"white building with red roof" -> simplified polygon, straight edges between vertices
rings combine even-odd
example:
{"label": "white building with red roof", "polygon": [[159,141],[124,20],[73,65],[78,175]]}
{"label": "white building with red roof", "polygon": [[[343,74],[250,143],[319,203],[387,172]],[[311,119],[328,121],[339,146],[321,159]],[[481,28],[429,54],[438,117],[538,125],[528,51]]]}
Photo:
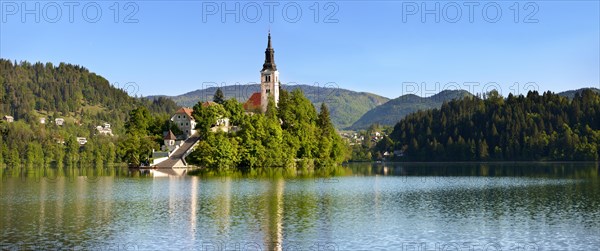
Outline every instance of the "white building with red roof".
{"label": "white building with red roof", "polygon": [[192,115],[192,108],[182,107],[171,117],[171,121],[186,135],[186,138],[189,137],[195,133],[195,130],[196,122]]}

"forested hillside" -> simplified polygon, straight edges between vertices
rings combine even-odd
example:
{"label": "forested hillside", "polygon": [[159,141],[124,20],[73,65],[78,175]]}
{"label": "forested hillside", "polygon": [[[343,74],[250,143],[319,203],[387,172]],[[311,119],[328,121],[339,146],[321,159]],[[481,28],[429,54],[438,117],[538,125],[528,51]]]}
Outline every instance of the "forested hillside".
{"label": "forested hillside", "polygon": [[[14,123],[0,122],[0,165],[16,166],[24,164],[32,166],[46,164],[58,165],[97,164],[103,165],[108,163],[121,162],[121,157],[118,151],[119,138],[125,133],[125,123],[129,118],[129,112],[137,107],[146,107],[151,115],[163,120],[178,107],[172,100],[165,98],[150,100],[131,97],[124,91],[113,87],[106,79],[80,66],[62,63],[57,66],[50,64],[22,62],[18,63],[0,58],[0,117],[6,115],[14,117]],[[109,122],[114,136],[99,135],[95,127]],[[85,137],[88,142],[82,146],[76,141],[76,137]],[[54,124],[54,118],[64,118],[65,122],[62,126]],[[42,124],[39,118],[46,118],[46,123]]]}
{"label": "forested hillside", "polygon": [[[282,85],[282,89],[286,90],[290,92],[296,89],[300,89],[316,108],[320,107],[321,103],[325,103],[329,108],[331,119],[335,127],[339,129],[343,129],[349,127],[363,115],[370,110],[386,102],[390,99],[370,93],[352,91],[332,86],[288,85]],[[205,101],[211,100],[218,87],[210,87],[171,97],[178,105],[192,107],[200,100]],[[256,84],[250,85],[234,85],[220,87],[226,99],[235,98],[243,103],[249,98],[252,93],[260,91],[260,85]],[[150,96],[149,98],[161,97],[159,96]]]}
{"label": "forested hillside", "polygon": [[438,109],[417,112],[409,115],[396,124],[389,138],[380,141],[376,147],[379,151],[404,150],[404,156],[400,159],[419,161],[517,160],[598,160],[600,153],[600,93],[587,89],[573,94],[572,99],[546,91],[542,96],[537,92],[530,92],[525,96],[510,96],[503,98],[494,91],[482,98],[470,97],[445,103]]}

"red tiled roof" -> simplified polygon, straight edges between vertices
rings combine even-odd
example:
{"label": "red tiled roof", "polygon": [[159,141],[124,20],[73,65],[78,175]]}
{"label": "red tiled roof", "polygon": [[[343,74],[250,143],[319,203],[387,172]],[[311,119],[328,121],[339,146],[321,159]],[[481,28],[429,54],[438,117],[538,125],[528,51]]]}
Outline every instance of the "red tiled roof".
{"label": "red tiled roof", "polygon": [[255,109],[261,106],[261,93],[259,92],[255,92],[257,93],[253,93],[249,99],[245,102],[243,106],[245,110],[254,109]]}
{"label": "red tiled roof", "polygon": [[190,117],[192,117],[192,114],[193,110],[189,108],[183,107],[179,109],[175,114],[186,114]]}

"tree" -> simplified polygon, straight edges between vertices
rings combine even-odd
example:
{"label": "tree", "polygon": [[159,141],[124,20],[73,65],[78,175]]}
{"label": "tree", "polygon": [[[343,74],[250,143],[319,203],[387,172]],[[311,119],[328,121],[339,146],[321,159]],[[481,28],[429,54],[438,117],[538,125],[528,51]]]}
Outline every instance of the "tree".
{"label": "tree", "polygon": [[217,103],[218,104],[224,104],[225,100],[224,94],[223,93],[221,89],[222,88],[217,88],[217,89],[213,97],[213,102]]}
{"label": "tree", "polygon": [[134,166],[139,166],[142,164],[149,164],[151,154],[153,149],[158,149],[158,144],[151,139],[150,137],[146,136],[132,135],[128,135],[126,139],[120,142],[121,155],[123,160],[127,163]]}
{"label": "tree", "polygon": [[4,150],[5,146],[4,145],[2,137],[3,138],[0,134],[0,169],[4,168]]}
{"label": "tree", "polygon": [[222,131],[214,134],[209,134],[206,140],[200,142],[197,148],[188,157],[188,161],[209,168],[220,171],[228,170],[236,167],[239,162],[238,148],[237,143],[234,139],[229,139]]}
{"label": "tree", "polygon": [[317,120],[317,127],[320,128],[322,137],[330,137],[332,133],[335,133],[335,129],[332,123],[331,123],[329,111],[325,103],[322,103],[321,105],[319,114]]}
{"label": "tree", "polygon": [[148,135],[148,129],[150,125],[151,121],[151,117],[149,112],[146,107],[141,106],[132,110],[129,114],[129,119],[125,125],[127,133],[134,135]]}
{"label": "tree", "polygon": [[[377,142],[374,149],[378,152],[394,151],[393,150],[394,143],[388,136],[384,136],[381,140]],[[437,141],[436,142],[437,144]]]}
{"label": "tree", "polygon": [[26,165],[28,168],[39,167],[43,167],[44,161],[44,159],[42,147],[40,143],[36,142],[30,142],[32,143],[28,144],[26,155]]}
{"label": "tree", "polygon": [[270,120],[278,120],[277,115],[277,108],[275,104],[273,96],[268,96],[268,100],[267,109],[265,113],[265,117]]}
{"label": "tree", "polygon": [[7,166],[11,168],[17,168],[21,166],[21,163],[19,153],[17,149],[15,148],[13,148],[10,150],[9,157],[7,160]]}
{"label": "tree", "polygon": [[231,123],[236,125],[239,124],[242,119],[244,115],[244,110],[243,105],[234,98],[232,98],[227,100],[223,103],[223,107],[228,115]]}
{"label": "tree", "polygon": [[211,127],[215,125],[218,119],[223,117],[227,117],[227,113],[223,106],[219,104],[214,104],[214,105],[202,103],[201,101],[194,105],[192,115],[196,121],[196,128],[199,134],[204,137],[209,133]]}
{"label": "tree", "polygon": [[489,156],[488,147],[489,147],[485,139],[483,139],[479,145],[478,154],[478,159],[481,160],[487,160]]}

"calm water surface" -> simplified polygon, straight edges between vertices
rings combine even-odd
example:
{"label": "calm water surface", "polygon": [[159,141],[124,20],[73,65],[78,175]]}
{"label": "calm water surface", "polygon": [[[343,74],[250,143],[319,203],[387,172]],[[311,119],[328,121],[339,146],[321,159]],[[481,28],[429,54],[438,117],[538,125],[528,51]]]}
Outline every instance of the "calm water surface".
{"label": "calm water surface", "polygon": [[200,176],[180,176],[158,177],[124,169],[25,170],[6,169],[1,171],[0,190],[0,249],[19,250],[39,249],[84,250],[265,250],[600,250],[600,169],[597,163],[562,164],[355,164],[321,173],[299,175],[293,170],[256,170],[250,173],[217,174],[207,173]]}

